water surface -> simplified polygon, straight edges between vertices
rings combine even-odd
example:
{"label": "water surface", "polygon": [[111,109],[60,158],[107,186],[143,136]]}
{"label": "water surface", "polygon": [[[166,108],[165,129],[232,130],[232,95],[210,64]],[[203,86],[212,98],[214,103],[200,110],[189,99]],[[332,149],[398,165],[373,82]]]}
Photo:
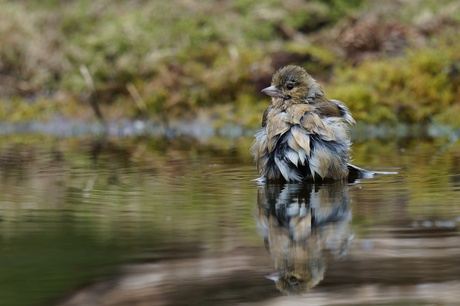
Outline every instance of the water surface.
{"label": "water surface", "polygon": [[460,145],[443,139],[408,139],[355,141],[353,148],[353,163],[371,170],[398,171],[395,175],[383,175],[349,184],[310,185],[306,184],[262,185],[253,181],[257,176],[249,153],[250,137],[228,138],[216,137],[201,141],[184,138],[135,137],[122,139],[60,138],[3,136],[0,146],[0,305],[266,305],[456,305],[460,299]]}

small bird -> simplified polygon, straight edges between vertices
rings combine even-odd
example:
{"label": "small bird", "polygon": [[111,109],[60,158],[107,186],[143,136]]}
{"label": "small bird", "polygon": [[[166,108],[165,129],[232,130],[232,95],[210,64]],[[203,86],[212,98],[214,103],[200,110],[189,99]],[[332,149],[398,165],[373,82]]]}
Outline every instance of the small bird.
{"label": "small bird", "polygon": [[348,163],[351,143],[349,132],[349,126],[355,122],[348,108],[340,101],[327,99],[320,85],[302,67],[290,65],[278,70],[273,76],[271,86],[262,90],[262,92],[272,97],[272,103],[264,112],[262,120],[262,128],[255,136],[251,151],[263,180],[292,182],[311,181],[318,182],[322,181],[346,179],[349,175],[350,170],[354,172],[365,171]]}

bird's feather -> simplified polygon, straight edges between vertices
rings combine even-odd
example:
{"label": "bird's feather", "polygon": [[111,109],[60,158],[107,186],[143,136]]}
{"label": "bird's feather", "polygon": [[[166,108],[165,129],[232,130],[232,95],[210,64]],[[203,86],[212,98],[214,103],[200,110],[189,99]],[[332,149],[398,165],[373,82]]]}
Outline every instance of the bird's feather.
{"label": "bird's feather", "polygon": [[299,147],[303,149],[305,151],[306,155],[310,155],[310,136],[298,126],[292,126],[291,131],[292,135]]}

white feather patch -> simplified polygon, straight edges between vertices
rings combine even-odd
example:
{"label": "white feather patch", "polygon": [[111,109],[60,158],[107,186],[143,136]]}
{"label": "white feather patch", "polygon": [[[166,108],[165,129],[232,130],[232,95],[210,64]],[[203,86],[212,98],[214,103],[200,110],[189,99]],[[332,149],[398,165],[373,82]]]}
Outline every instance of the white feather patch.
{"label": "white feather patch", "polygon": [[298,152],[299,160],[301,164],[301,165],[305,165],[305,164],[307,157],[305,150],[304,151],[301,147],[300,150]]}
{"label": "white feather patch", "polygon": [[302,131],[300,127],[296,126],[295,126],[291,128],[292,135],[293,135],[296,141],[301,148],[304,149],[307,155],[310,155],[310,136],[303,131]]}
{"label": "white feather patch", "polygon": [[329,172],[329,168],[332,162],[332,157],[330,152],[325,148],[321,145],[317,145],[310,159],[310,168],[315,172],[323,179],[327,176]]}
{"label": "white feather patch", "polygon": [[286,155],[286,156],[296,167],[298,166],[299,156],[297,152],[290,150],[289,150]]}
{"label": "white feather patch", "polygon": [[286,181],[301,181],[301,178],[299,174],[295,171],[291,171],[289,167],[282,161],[277,158],[275,158],[275,162],[282,175]]}
{"label": "white feather patch", "polygon": [[300,150],[300,146],[299,145],[293,136],[292,133],[289,135],[288,136],[288,141],[287,139],[288,145],[292,150],[293,150],[297,152]]}

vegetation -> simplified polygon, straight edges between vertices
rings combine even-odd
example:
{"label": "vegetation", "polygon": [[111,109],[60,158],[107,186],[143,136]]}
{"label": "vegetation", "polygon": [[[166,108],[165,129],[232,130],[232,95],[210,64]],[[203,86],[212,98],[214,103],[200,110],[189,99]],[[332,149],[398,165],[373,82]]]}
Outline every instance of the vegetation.
{"label": "vegetation", "polygon": [[37,2],[29,0],[13,1],[0,0],[0,43],[5,47],[0,49],[0,121],[44,120],[56,115],[92,121],[97,116],[108,120],[143,117],[154,120],[188,117],[202,111],[212,117],[216,125],[234,123],[249,127],[256,127],[269,100],[260,94],[260,89],[268,85],[275,69],[289,63],[302,65],[322,83],[329,97],[340,99],[348,104],[358,121],[370,123],[434,123],[460,128],[457,116],[460,112],[460,57],[456,51],[460,46],[456,38],[460,25],[460,6],[455,0],[386,1],[302,0],[174,1],[97,1],[81,0],[65,1],[49,0]]}

